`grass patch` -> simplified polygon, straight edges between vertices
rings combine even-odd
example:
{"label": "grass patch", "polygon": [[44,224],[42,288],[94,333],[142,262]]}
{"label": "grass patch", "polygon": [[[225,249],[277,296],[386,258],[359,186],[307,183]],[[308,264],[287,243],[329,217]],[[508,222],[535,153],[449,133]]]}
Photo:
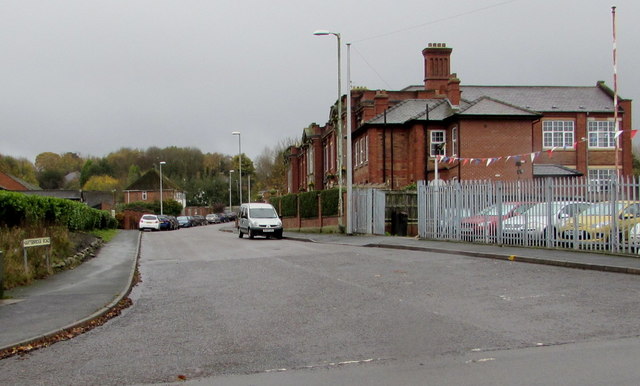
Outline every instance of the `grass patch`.
{"label": "grass patch", "polygon": [[[3,271],[2,285],[5,290],[31,284],[34,280],[43,279],[58,271],[72,269],[83,262],[87,255],[78,254],[79,251],[86,250],[99,238],[106,242],[114,238],[119,231],[115,229],[99,230],[88,232],[70,232],[65,226],[57,225],[46,226],[30,224],[22,227],[0,227],[0,248],[3,252],[4,267],[0,267]],[[24,258],[23,239],[51,237],[51,246],[32,247],[27,249],[27,269],[25,270]],[[46,259],[49,255],[51,267],[47,267]]]}
{"label": "grass patch", "polygon": [[105,243],[110,241],[121,231],[117,229],[97,229],[89,232],[87,232],[94,236],[102,239]]}

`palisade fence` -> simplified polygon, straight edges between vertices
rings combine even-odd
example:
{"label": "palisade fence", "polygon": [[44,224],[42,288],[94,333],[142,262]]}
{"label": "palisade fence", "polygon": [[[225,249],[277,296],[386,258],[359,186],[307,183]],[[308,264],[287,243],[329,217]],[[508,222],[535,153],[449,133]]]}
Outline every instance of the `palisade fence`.
{"label": "palisade fence", "polygon": [[584,178],[553,178],[519,181],[460,181],[432,183],[418,182],[418,233],[421,238],[430,239],[463,241],[554,248],[564,248],[617,253],[635,253],[640,244],[640,214],[639,181],[634,178],[613,178],[609,180],[590,180]]}

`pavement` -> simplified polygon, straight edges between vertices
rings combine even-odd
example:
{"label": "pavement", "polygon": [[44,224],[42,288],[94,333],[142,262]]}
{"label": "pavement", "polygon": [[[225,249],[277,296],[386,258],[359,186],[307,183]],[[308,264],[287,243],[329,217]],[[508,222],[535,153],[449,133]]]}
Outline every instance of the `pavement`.
{"label": "pavement", "polygon": [[[96,256],[75,269],[63,272],[29,286],[5,291],[5,299],[0,301],[0,352],[32,344],[77,326],[83,325],[106,314],[128,295],[134,283],[134,277],[139,255],[141,236],[138,230],[119,232],[117,236],[102,247]],[[640,258],[588,252],[555,250],[441,241],[422,240],[410,237],[328,234],[312,234],[292,232],[285,232],[284,237],[289,240],[366,247],[410,250],[453,254],[481,258],[488,258],[572,268],[596,270],[629,274],[640,274]],[[233,226],[220,227],[220,231],[235,232]]]}

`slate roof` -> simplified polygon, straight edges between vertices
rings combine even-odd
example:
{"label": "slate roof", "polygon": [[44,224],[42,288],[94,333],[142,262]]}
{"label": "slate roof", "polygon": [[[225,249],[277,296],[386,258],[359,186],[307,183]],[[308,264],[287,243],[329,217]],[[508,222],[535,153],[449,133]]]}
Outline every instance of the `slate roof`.
{"label": "slate roof", "polygon": [[574,86],[461,86],[461,97],[467,100],[475,100],[481,97],[485,96],[530,110],[541,112],[557,112],[561,111],[570,112],[613,112],[613,99],[602,88],[595,86],[584,87]]}
{"label": "slate roof", "polygon": [[58,198],[61,199],[66,199],[76,201],[82,201],[82,194],[80,190],[30,190],[22,192],[23,193],[29,195]]}
{"label": "slate roof", "polygon": [[[388,109],[386,113],[386,124],[403,124],[412,120],[425,120],[426,114],[426,107],[429,106],[429,115],[428,119],[432,121],[440,121],[455,115],[464,116],[512,116],[535,117],[539,115],[537,112],[526,109],[497,100],[487,96],[483,96],[473,101],[462,99],[459,106],[455,107],[451,105],[447,99],[411,99],[400,102]],[[385,120],[384,112],[365,123],[370,124],[383,124]]]}
{"label": "slate roof", "polygon": [[[429,106],[429,120],[442,120],[452,115],[453,111],[447,100],[443,99],[409,99],[398,103],[387,110],[386,114],[386,124],[402,124],[410,120],[425,119],[427,103]],[[385,121],[385,117],[383,112],[365,123],[372,124],[383,124]]]}
{"label": "slate roof", "polygon": [[[474,101],[482,97],[486,97],[528,110],[539,112],[613,112],[613,97],[606,92],[606,87],[603,83],[602,86],[486,86],[460,85],[461,98],[468,101]],[[424,85],[412,85],[400,91],[415,91],[424,90]]]}
{"label": "slate roof", "polygon": [[[151,191],[160,190],[160,178],[159,173],[156,169],[152,169],[148,171],[137,180],[124,189],[125,191],[138,190],[144,190]],[[167,190],[172,189],[180,191],[182,190],[179,186],[169,179],[163,174],[163,190]]]}
{"label": "slate roof", "polygon": [[533,164],[533,173],[534,177],[572,177],[583,176],[583,173],[576,170],[561,165],[549,164]]}

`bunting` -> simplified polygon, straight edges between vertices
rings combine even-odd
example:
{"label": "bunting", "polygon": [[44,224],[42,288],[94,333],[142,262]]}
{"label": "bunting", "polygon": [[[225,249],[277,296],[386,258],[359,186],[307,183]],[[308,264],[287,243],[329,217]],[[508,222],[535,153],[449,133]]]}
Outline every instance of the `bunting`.
{"label": "bunting", "polygon": [[[462,163],[463,166],[470,164],[475,165],[483,164],[487,167],[501,160],[510,161],[512,158],[516,162],[525,157],[529,157],[532,163],[543,152],[539,151],[530,153],[487,158],[467,158],[452,156],[437,155],[438,162],[445,162],[451,164],[458,162]],[[559,149],[565,150],[569,147],[565,145],[561,147],[556,146],[550,149],[545,150],[549,158],[553,158],[553,152]],[[639,130],[629,130],[632,140],[636,135]],[[621,130],[616,133],[615,138],[619,137],[624,132]],[[577,148],[578,141],[573,143],[573,149]]]}

